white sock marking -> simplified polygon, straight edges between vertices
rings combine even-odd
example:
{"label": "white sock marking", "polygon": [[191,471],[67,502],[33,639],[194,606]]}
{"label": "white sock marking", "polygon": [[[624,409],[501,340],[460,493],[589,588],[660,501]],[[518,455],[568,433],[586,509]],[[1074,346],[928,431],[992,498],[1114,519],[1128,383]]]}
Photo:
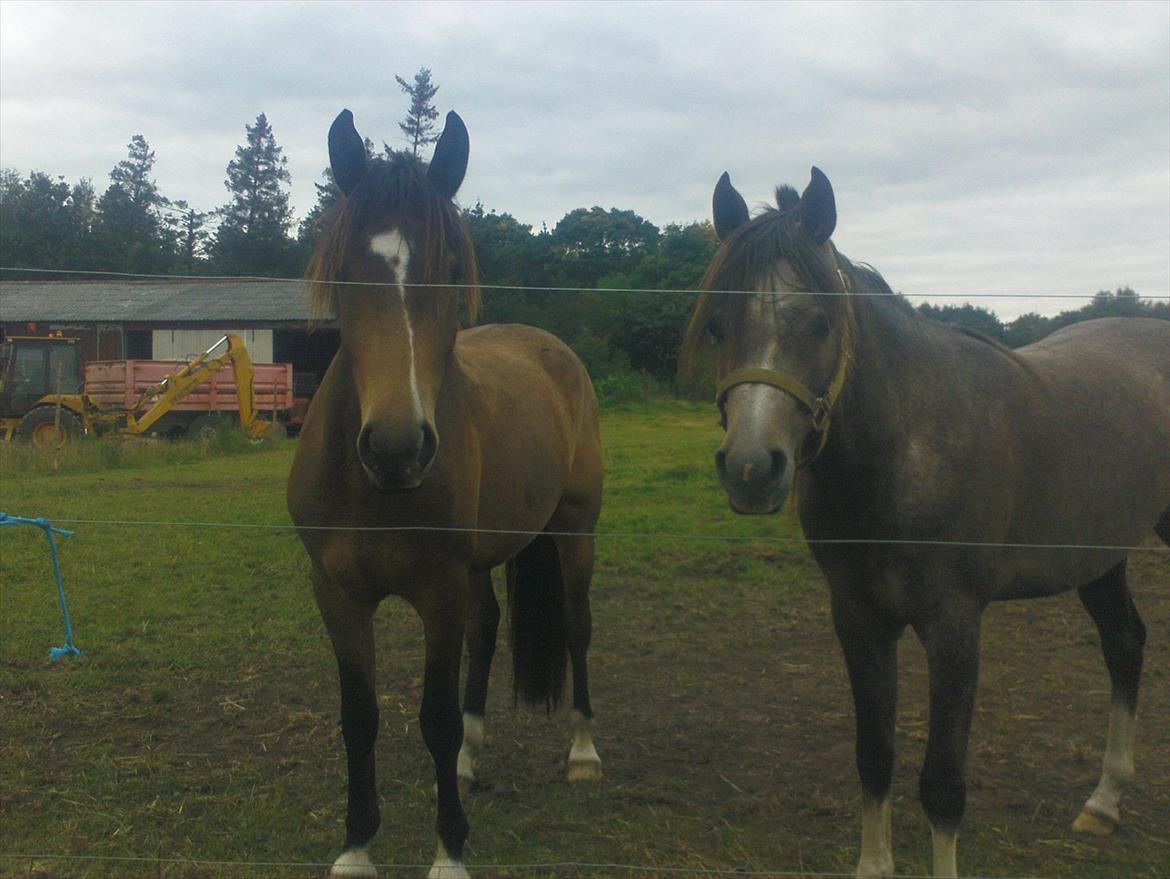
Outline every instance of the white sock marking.
{"label": "white sock marking", "polygon": [[414,334],[406,299],[405,283],[407,278],[410,258],[409,244],[396,229],[374,235],[370,241],[370,249],[384,258],[390,267],[397,287],[407,333],[410,358],[410,385],[416,415],[421,422],[423,418],[423,409],[417,379],[415,364]]}
{"label": "white sock marking", "polygon": [[438,844],[434,862],[428,874],[428,879],[470,879],[470,875],[462,863],[451,859],[440,839]]}
{"label": "white sock marking", "polygon": [[571,720],[573,732],[573,741],[570,752],[570,762],[594,762],[600,764],[600,759],[593,743],[591,734],[592,722],[588,719],[578,710],[573,710],[571,714]]}
{"label": "white sock marking", "polygon": [[463,718],[464,735],[457,763],[457,773],[460,778],[465,778],[473,781],[475,777],[474,771],[475,763],[483,749],[485,739],[484,720],[481,716],[464,713]]}
{"label": "white sock marking", "polygon": [[1134,732],[1134,716],[1121,702],[1113,702],[1110,707],[1106,748],[1103,760],[1102,774],[1098,786],[1085,805],[1086,810],[1098,816],[1106,817],[1120,824],[1120,802],[1123,792],[1133,779],[1135,772],[1133,754]]}
{"label": "white sock marking", "polygon": [[337,858],[332,867],[329,874],[330,879],[376,879],[377,872],[365,848],[356,848],[344,852]]}
{"label": "white sock marking", "polygon": [[932,828],[933,858],[933,876],[945,879],[954,879],[957,875],[957,831],[944,831]]}
{"label": "white sock marking", "polygon": [[879,801],[863,793],[862,798],[862,830],[861,851],[856,873],[858,877],[885,877],[892,876],[894,872],[891,821],[892,809],[889,797]]}

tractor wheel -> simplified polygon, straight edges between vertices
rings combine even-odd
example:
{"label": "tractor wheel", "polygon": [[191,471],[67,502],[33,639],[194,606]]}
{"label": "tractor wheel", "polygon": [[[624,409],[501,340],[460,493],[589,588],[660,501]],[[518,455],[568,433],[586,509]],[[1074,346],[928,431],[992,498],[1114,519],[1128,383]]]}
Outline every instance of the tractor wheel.
{"label": "tractor wheel", "polygon": [[40,406],[30,411],[22,418],[16,433],[17,438],[30,444],[36,448],[59,449],[78,441],[85,435],[80,419],[70,411],[62,408],[58,416],[56,406]]}

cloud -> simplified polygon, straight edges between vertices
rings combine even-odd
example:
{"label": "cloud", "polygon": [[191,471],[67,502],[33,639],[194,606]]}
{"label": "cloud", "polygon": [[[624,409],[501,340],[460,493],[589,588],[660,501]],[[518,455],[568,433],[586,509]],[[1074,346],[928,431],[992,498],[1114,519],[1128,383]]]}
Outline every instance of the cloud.
{"label": "cloud", "polygon": [[[325,132],[339,108],[349,106],[363,135],[397,145],[406,101],[393,80],[428,65],[440,87],[436,105],[461,112],[472,135],[472,162],[460,200],[506,212],[539,227],[582,205],[632,209],[659,225],[707,218],[714,181],[726,169],[751,204],[766,201],[778,181],[802,186],[813,163],[830,174],[842,215],[836,240],[844,252],[882,268],[893,287],[909,292],[1091,292],[1128,283],[1147,296],[1170,293],[1170,68],[1170,8],[1163,4],[831,4],[239,3],[151,5],[112,3],[5,3],[0,6],[0,165],[91,178],[100,191],[132,134],[143,133],[157,153],[156,175],[163,193],[205,209],[225,202],[225,167],[257,112],[266,112],[293,171],[293,205],[302,216],[314,203],[313,184],[326,163]],[[1002,302],[997,311],[1056,310],[1071,303]]]}

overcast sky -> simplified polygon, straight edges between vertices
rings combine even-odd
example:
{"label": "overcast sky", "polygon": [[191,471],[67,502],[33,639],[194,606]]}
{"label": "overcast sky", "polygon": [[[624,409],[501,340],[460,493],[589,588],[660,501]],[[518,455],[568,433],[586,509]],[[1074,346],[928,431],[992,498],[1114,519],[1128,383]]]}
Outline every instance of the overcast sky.
{"label": "overcast sky", "polygon": [[[725,169],[752,207],[769,200],[775,183],[804,186],[814,163],[828,174],[836,191],[839,220],[834,240],[843,254],[878,267],[894,289],[910,294],[1090,294],[1128,284],[1145,297],[1170,296],[1170,7],[1168,3],[384,3],[42,3],[0,2],[0,166],[92,179],[100,194],[132,135],[142,133],[158,156],[154,174],[164,195],[206,210],[226,202],[225,168],[256,114],[265,112],[290,163],[293,207],[302,216],[315,202],[313,185],[327,161],[325,131],[342,106],[353,110],[361,134],[402,147],[399,123],[409,103],[394,81],[427,65],[439,87],[436,108],[458,110],[471,132],[471,162],[459,201],[510,214],[538,228],[577,207],[629,208],[658,225],[709,218],[712,187]],[[1050,314],[1083,302],[1019,297],[978,301],[1007,318],[1032,310]]]}

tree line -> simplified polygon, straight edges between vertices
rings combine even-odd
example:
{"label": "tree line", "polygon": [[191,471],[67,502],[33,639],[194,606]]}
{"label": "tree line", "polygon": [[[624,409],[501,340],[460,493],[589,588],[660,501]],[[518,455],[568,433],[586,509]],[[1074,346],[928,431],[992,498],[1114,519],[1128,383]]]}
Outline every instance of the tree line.
{"label": "tree line", "polygon": [[[11,269],[64,269],[100,273],[299,277],[340,195],[328,167],[322,172],[315,204],[294,229],[287,161],[264,112],[245,128],[245,139],[226,166],[227,202],[205,211],[163,194],[152,176],[156,155],[142,134],[132,136],[126,156],[109,172],[109,184],[100,196],[88,178],[72,183],[39,170],[23,176],[13,169],[0,170],[0,267]],[[656,226],[629,209],[579,208],[569,212],[550,229],[533,227],[478,203],[464,210],[485,286],[484,321],[528,323],[548,329],[574,346],[595,379],[630,392],[651,380],[672,383],[683,329],[694,297],[664,291],[693,291],[719,244],[710,222]],[[1030,313],[1004,324],[992,311],[976,305],[918,305],[919,311],[936,320],[973,329],[1018,348],[1074,321],[1109,315],[1170,317],[1170,303],[1145,301],[1125,286],[1113,292],[1100,291],[1085,306],[1050,317]],[[437,139],[433,99],[438,89],[425,67],[410,81],[395,77],[411,103],[401,130],[413,154]],[[6,271],[4,278],[45,276]],[[367,139],[366,152],[374,156],[378,149]],[[394,148],[384,142],[381,153],[390,154]]]}

